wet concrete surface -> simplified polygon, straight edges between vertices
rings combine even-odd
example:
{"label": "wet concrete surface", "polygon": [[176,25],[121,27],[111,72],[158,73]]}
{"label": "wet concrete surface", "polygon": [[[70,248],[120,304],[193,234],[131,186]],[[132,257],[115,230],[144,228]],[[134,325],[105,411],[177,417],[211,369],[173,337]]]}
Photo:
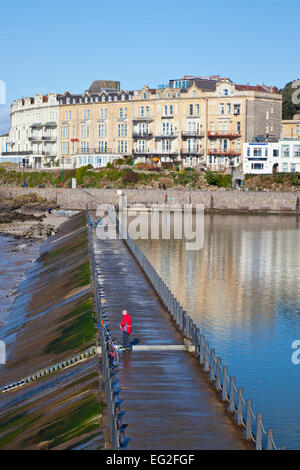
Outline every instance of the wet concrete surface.
{"label": "wet concrete surface", "polygon": [[[208,382],[195,357],[186,351],[134,351],[127,353],[123,353],[120,371],[117,375],[121,389],[120,397],[123,401],[121,409],[126,412],[124,422],[129,424],[125,434],[130,440],[128,449],[192,449],[246,449],[247,444],[242,438],[241,433],[232,423]],[[94,234],[94,245],[96,256],[99,282],[103,289],[103,301],[107,309],[110,329],[114,339],[121,341],[121,332],[119,325],[122,319],[122,310],[126,309],[131,315],[133,320],[133,332],[130,340],[139,339],[139,345],[174,345],[183,344],[183,338],[131,254],[122,240],[99,240]]]}

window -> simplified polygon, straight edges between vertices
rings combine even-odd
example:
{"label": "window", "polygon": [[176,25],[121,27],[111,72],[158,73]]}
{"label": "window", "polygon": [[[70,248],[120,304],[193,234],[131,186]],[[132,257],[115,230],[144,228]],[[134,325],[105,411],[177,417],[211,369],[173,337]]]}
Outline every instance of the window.
{"label": "window", "polygon": [[294,146],[294,157],[300,157],[300,144],[298,144]]}
{"label": "window", "polygon": [[126,97],[124,96],[126,95],[122,94],[122,98],[120,98],[124,101]]}
{"label": "window", "polygon": [[125,107],[124,110],[124,117],[127,117],[127,107]]}
{"label": "window", "polygon": [[193,107],[192,103],[189,107],[189,114],[192,115],[193,115]]}
{"label": "window", "polygon": [[119,111],[119,117],[122,118],[123,116],[123,108],[120,108]]}
{"label": "window", "polygon": [[173,105],[170,105],[170,115],[173,115]]}
{"label": "window", "polygon": [[149,106],[146,106],[146,116],[149,116]]}
{"label": "window", "polygon": [[268,148],[265,148],[265,156],[268,157]]}
{"label": "window", "polygon": [[290,156],[290,150],[289,145],[282,145],[282,157],[285,158]]}
{"label": "window", "polygon": [[229,94],[229,90],[228,89],[224,89],[224,93],[223,91],[224,96],[228,96]]}
{"label": "window", "polygon": [[196,115],[199,115],[200,109],[200,108],[199,104],[196,104],[195,107],[196,107],[195,112]]}
{"label": "window", "polygon": [[264,164],[262,163],[255,163],[251,164],[251,169],[258,170],[262,170],[264,168]]}
{"label": "window", "polygon": [[210,131],[213,132],[214,132],[215,128],[215,123],[214,122],[210,122]]}
{"label": "window", "polygon": [[292,163],[291,166],[291,172],[294,173],[296,172],[296,164]]}
{"label": "window", "polygon": [[241,130],[241,122],[238,121],[237,124],[236,129],[239,134]]}
{"label": "window", "polygon": [[218,124],[218,129],[219,131],[223,131],[223,121],[219,121]]}
{"label": "window", "polygon": [[195,99],[196,95],[196,91],[193,91],[193,96]]}
{"label": "window", "polygon": [[220,114],[224,114],[225,110],[225,106],[224,103],[221,103],[220,106]]}
{"label": "window", "polygon": [[179,98],[180,96],[180,92],[176,92],[176,98]]}
{"label": "window", "polygon": [[102,95],[102,102],[105,102],[105,95]]}
{"label": "window", "polygon": [[273,149],[273,157],[278,157],[279,156],[279,152],[278,149]]}
{"label": "window", "polygon": [[300,125],[296,125],[296,134],[299,135],[300,135]]}
{"label": "window", "polygon": [[249,146],[247,149],[247,157],[250,157],[251,155],[251,150]]}
{"label": "window", "polygon": [[234,115],[240,115],[240,104],[235,104],[234,107]]}
{"label": "window", "polygon": [[241,149],[241,142],[242,141],[238,140],[236,142],[236,149],[238,153]]}
{"label": "window", "polygon": [[167,115],[168,113],[168,108],[166,104],[164,107],[164,115]]}
{"label": "window", "polygon": [[253,154],[255,157],[259,157],[262,156],[262,149],[260,148],[254,148],[254,150]]}
{"label": "window", "polygon": [[140,114],[143,118],[144,114],[144,106],[141,106],[140,110]]}
{"label": "window", "polygon": [[288,163],[284,162],[282,165],[282,171],[284,172],[288,172]]}
{"label": "window", "polygon": [[227,114],[230,114],[231,112],[231,105],[229,102],[227,105]]}

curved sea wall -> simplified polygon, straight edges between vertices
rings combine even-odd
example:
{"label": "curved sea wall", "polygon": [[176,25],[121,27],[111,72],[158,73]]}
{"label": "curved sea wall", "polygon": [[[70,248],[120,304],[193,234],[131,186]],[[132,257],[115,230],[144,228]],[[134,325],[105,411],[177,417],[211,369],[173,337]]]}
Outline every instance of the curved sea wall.
{"label": "curved sea wall", "polygon": [[[0,338],[6,342],[7,350],[7,364],[0,366],[0,389],[34,373],[47,368],[51,365],[61,363],[67,358],[77,356],[95,345],[96,341],[95,317],[91,285],[86,218],[84,213],[73,217],[62,226],[58,234],[42,245],[40,256],[27,273],[26,278],[19,286],[17,296],[10,310],[8,321],[0,331]],[[97,354],[67,366],[31,382],[7,391],[0,393],[0,449],[100,449],[104,447],[102,428],[102,406],[99,382],[99,364]]]}
{"label": "curved sea wall", "polygon": [[[206,211],[211,211],[260,212],[269,213],[300,213],[300,192],[273,192],[269,191],[255,192],[251,192],[228,190],[205,191],[157,190],[126,189],[121,191],[127,196],[129,203],[143,203],[150,204],[154,203],[171,205],[176,204],[203,204]],[[26,194],[30,192],[36,193],[44,197],[50,201],[54,201],[61,207],[65,209],[78,210],[84,210],[87,203],[90,209],[97,209],[98,205],[102,203],[118,203],[118,192],[114,189],[80,188],[76,189],[66,188],[9,188],[5,190],[13,197]]]}

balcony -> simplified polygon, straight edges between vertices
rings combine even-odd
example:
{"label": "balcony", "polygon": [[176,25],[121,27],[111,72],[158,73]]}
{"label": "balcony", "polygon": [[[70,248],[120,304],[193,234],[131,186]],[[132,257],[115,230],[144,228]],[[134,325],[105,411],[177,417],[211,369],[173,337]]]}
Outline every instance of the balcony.
{"label": "balcony", "polygon": [[18,151],[14,152],[2,152],[2,156],[21,156],[32,155],[33,153],[32,149],[31,151],[22,151],[16,152]]}
{"label": "balcony", "polygon": [[32,136],[27,140],[34,142],[41,142],[42,140],[42,136]]}
{"label": "balcony", "polygon": [[149,116],[137,116],[132,118],[132,121],[143,121],[150,122],[154,120],[155,119]]}
{"label": "balcony", "polygon": [[133,138],[138,139],[143,139],[152,138],[153,136],[154,135],[150,132],[133,132],[132,135]]}
{"label": "balcony", "polygon": [[236,151],[228,149],[223,149],[217,148],[219,149],[208,149],[208,154],[211,155],[217,155],[234,156],[240,156],[241,154],[241,152],[240,151]]}
{"label": "balcony", "polygon": [[173,133],[169,133],[171,134],[157,134],[155,135],[155,139],[167,139],[178,138],[179,134]]}
{"label": "balcony", "polygon": [[241,138],[241,132],[239,131],[235,132],[227,131],[208,131],[208,137],[213,138]]}
{"label": "balcony", "polygon": [[56,141],[57,139],[57,137],[56,136],[52,136],[48,135],[50,136],[43,136],[42,139],[44,141]]}
{"label": "balcony", "polygon": [[188,132],[183,131],[181,134],[182,138],[201,138],[205,137],[205,134],[200,132],[201,131],[194,130],[196,131],[186,131]]}
{"label": "balcony", "polygon": [[110,149],[106,148],[101,150],[98,148],[94,149],[86,148],[82,148],[75,152],[79,155],[87,155],[100,154],[104,154],[121,153],[125,153],[123,152],[113,152],[112,149]]}
{"label": "balcony", "polygon": [[204,152],[198,148],[188,148],[186,149],[182,149],[181,152],[182,155],[203,155]]}

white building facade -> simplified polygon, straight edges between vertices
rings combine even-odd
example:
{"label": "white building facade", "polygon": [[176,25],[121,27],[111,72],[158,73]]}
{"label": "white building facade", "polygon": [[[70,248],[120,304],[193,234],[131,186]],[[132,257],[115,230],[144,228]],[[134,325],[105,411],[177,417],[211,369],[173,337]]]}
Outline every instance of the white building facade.
{"label": "white building facade", "polygon": [[298,139],[281,139],[277,142],[265,142],[245,143],[243,147],[243,174],[270,174],[279,172],[281,173],[300,172],[300,138]]}
{"label": "white building facade", "polygon": [[[18,164],[21,166],[28,166],[39,169],[46,167],[54,166],[57,158],[57,143],[58,111],[58,102],[56,94],[52,93],[48,95],[42,95],[38,94],[33,98],[20,99],[12,103],[11,110],[11,128],[9,132],[8,138],[5,143],[5,150],[1,149],[0,162],[10,162]],[[4,136],[0,142],[3,142]]]}

